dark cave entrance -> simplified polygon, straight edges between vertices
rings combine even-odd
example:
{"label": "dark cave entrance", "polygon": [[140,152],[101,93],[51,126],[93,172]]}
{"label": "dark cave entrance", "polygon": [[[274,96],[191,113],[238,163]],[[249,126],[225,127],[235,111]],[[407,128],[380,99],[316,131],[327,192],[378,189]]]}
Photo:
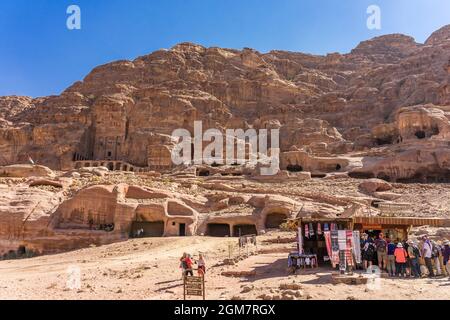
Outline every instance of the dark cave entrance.
{"label": "dark cave entrance", "polygon": [[206,234],[207,236],[216,237],[229,237],[230,235],[230,228],[229,224],[218,224],[212,223],[207,225],[207,229]]}
{"label": "dark cave entrance", "polygon": [[257,229],[255,225],[253,224],[243,224],[239,225],[235,225],[233,228],[233,236],[236,237],[250,235],[257,235]]}
{"label": "dark cave entrance", "polygon": [[295,164],[297,165],[289,165],[287,166],[287,170],[290,172],[301,172],[303,171],[303,167],[299,165]]}
{"label": "dark cave entrance", "polygon": [[265,227],[267,229],[276,229],[280,227],[280,225],[287,221],[287,215],[282,213],[271,213],[266,216]]}
{"label": "dark cave entrance", "polygon": [[426,134],[425,131],[421,130],[419,132],[418,130],[415,134],[415,136],[419,139],[424,139],[426,138]]}

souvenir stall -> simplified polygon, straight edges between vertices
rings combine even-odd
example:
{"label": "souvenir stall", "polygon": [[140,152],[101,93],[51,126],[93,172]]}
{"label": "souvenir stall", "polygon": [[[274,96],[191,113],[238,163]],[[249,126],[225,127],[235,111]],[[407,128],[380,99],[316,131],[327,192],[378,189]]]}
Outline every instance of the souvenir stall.
{"label": "souvenir stall", "polygon": [[334,268],[338,267],[342,272],[354,269],[357,263],[360,263],[361,257],[359,241],[360,237],[359,231],[353,232],[353,219],[349,218],[336,218],[332,219],[320,218],[301,218],[298,224],[298,249],[299,247],[298,264],[302,267],[306,267],[303,265],[324,266],[330,265]]}

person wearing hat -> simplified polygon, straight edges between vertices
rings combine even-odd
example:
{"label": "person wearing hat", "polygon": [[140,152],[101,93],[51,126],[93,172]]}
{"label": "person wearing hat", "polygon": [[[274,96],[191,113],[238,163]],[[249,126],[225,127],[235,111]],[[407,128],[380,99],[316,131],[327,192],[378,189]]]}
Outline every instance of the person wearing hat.
{"label": "person wearing hat", "polygon": [[443,244],[443,262],[446,270],[449,277],[450,279],[450,263],[449,259],[450,255],[450,242],[449,240],[445,240]]}
{"label": "person wearing hat", "polygon": [[408,245],[409,245],[407,250],[410,261],[411,267],[411,275],[415,277],[415,278],[419,278],[421,277],[420,264],[419,266],[420,251],[416,243],[411,240],[408,240]]}
{"label": "person wearing hat", "polygon": [[424,235],[422,239],[423,243],[422,248],[422,255],[425,261],[425,263],[429,273],[429,277],[435,277],[433,269],[432,260],[433,247],[431,241],[429,240],[427,235]]}
{"label": "person wearing hat", "polygon": [[397,276],[406,278],[406,271],[407,253],[405,249],[404,250],[403,245],[400,241],[397,245],[397,248],[396,248],[394,253],[396,265],[396,272]]}

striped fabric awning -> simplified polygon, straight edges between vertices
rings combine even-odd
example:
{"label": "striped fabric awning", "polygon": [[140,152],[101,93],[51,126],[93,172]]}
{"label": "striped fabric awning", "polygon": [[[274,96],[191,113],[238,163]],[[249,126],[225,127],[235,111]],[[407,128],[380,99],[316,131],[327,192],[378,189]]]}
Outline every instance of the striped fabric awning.
{"label": "striped fabric awning", "polygon": [[354,223],[362,224],[385,225],[398,225],[419,226],[423,226],[428,225],[434,227],[442,227],[450,225],[450,219],[436,218],[426,218],[404,217],[354,217],[353,219]]}

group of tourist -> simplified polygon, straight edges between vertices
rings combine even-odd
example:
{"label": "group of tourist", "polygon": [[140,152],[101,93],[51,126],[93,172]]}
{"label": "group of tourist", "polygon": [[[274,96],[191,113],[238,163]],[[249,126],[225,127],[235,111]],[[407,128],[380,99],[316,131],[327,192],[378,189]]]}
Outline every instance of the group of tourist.
{"label": "group of tourist", "polygon": [[180,267],[182,271],[182,276],[184,277],[188,276],[192,276],[194,275],[193,270],[193,265],[196,264],[197,268],[198,276],[204,276],[206,272],[206,263],[203,254],[199,254],[199,256],[198,260],[194,260],[191,255],[187,253],[183,253],[183,255],[180,259]]}
{"label": "group of tourist", "polygon": [[432,240],[426,235],[416,241],[409,240],[407,241],[394,241],[388,238],[385,238],[383,233],[380,233],[376,239],[375,238],[363,232],[361,239],[361,247],[363,266],[366,271],[376,260],[380,269],[387,271],[390,277],[411,277],[418,278],[426,276],[432,277],[439,276],[450,276],[450,264],[449,260],[450,250],[450,241],[446,240],[440,244]]}

